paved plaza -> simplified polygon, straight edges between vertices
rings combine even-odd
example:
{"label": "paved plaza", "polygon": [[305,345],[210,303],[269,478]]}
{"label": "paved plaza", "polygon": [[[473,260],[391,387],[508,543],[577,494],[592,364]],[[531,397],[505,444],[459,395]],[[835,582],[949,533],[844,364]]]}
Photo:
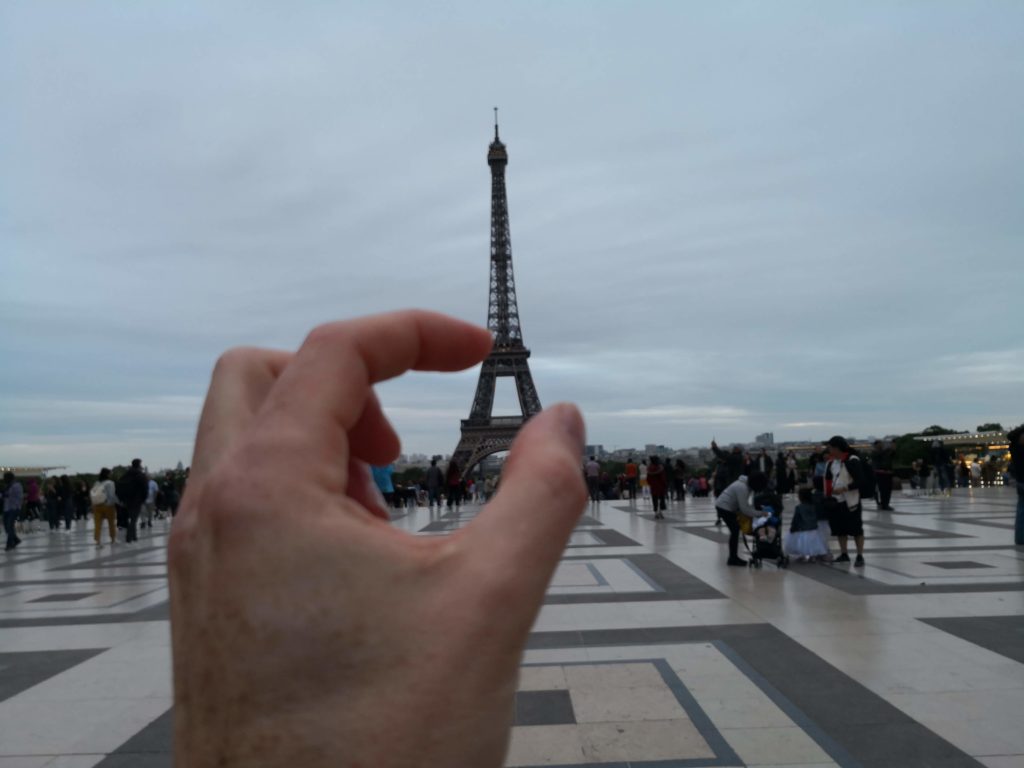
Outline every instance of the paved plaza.
{"label": "paved plaza", "polygon": [[[794,564],[787,570],[726,568],[724,529],[717,528],[711,499],[692,499],[670,506],[666,520],[655,522],[650,507],[613,501],[591,506],[572,537],[531,637],[522,669],[508,766],[675,768],[703,766],[860,766],[1021,768],[1024,762],[1024,548],[1013,547],[1014,489],[958,490],[953,498],[894,498],[895,512],[866,511],[867,566]],[[0,768],[161,768],[170,766],[172,708],[165,549],[169,524],[163,520],[136,545],[95,548],[88,528],[62,533],[36,532],[0,561]],[[396,517],[394,525],[419,535],[442,536],[467,523],[478,510],[465,506],[459,515],[437,515],[421,509]],[[416,717],[395,697],[395,718]]]}

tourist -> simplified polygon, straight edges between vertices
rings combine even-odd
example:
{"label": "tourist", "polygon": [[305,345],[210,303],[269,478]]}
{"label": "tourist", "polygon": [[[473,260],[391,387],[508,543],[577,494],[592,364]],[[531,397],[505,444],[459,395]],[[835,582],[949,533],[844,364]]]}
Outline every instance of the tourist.
{"label": "tourist", "polygon": [[1024,423],[1007,434],[1011,458],[1010,467],[1016,485],[1017,499],[1014,533],[1014,542],[1016,546],[1024,546]]}
{"label": "tourist", "polygon": [[173,473],[168,470],[161,485],[161,491],[164,503],[172,518],[176,515],[180,500],[180,495]]}
{"label": "tourist", "polygon": [[395,505],[395,489],[393,481],[394,468],[393,464],[378,466],[372,466],[371,469],[372,476],[376,487],[383,497],[386,507],[390,508]]}
{"label": "tourist", "polygon": [[591,455],[584,468],[587,486],[590,499],[592,503],[598,503],[600,500],[600,492],[599,483],[601,467],[597,461],[595,456]]}
{"label": "tourist", "polygon": [[828,559],[829,551],[824,539],[819,533],[819,524],[817,508],[814,502],[814,492],[810,487],[799,488],[798,495],[799,502],[794,511],[789,533],[785,541],[785,550],[788,555],[804,562],[808,562],[813,559]]}
{"label": "tourist", "polygon": [[642,459],[639,468],[639,481],[642,498],[645,502],[650,499],[650,489],[648,483],[648,477],[649,469],[647,459]]}
{"label": "tourist", "polygon": [[774,462],[767,452],[767,448],[761,448],[760,452],[751,463],[752,471],[759,472],[769,478],[771,478]]}
{"label": "tourist", "polygon": [[451,458],[446,473],[447,504],[448,510],[454,509],[457,511],[461,503],[462,479],[460,468],[455,460]]}
{"label": "tourist", "polygon": [[144,520],[141,524],[141,527],[152,528],[152,523],[156,509],[156,501],[159,491],[159,487],[154,478],[150,477],[147,480],[147,495],[143,506]]}
{"label": "tourist", "polygon": [[74,483],[75,521],[84,521],[87,526],[89,514],[89,496],[88,487],[85,481],[79,478]]}
{"label": "tourist", "polygon": [[428,495],[428,506],[430,511],[433,511],[435,504],[439,512],[441,507],[441,497],[444,484],[444,477],[441,470],[437,465],[437,458],[431,459],[430,466],[426,473],[425,482]]}
{"label": "tourist", "polygon": [[783,451],[779,449],[774,460],[775,474],[775,489],[778,494],[783,495],[789,493],[790,487],[788,484],[788,480],[785,455]]}
{"label": "tourist", "polygon": [[142,467],[142,459],[134,458],[127,472],[122,476],[116,485],[116,496],[120,503],[124,506],[126,514],[126,543],[136,543],[138,539],[137,528],[143,505],[148,495],[148,482]]}
{"label": "tourist", "polygon": [[687,466],[682,459],[676,459],[673,478],[675,489],[676,501],[685,501],[686,495],[686,474]]}
{"label": "tourist", "polygon": [[751,493],[759,493],[767,488],[767,477],[760,473],[754,473],[749,476],[742,475],[715,498],[716,513],[729,529],[728,557],[727,564],[731,566],[746,566],[748,562],[738,557],[738,545],[741,526],[739,515],[749,518],[743,526],[749,530],[748,524],[758,514],[750,501]]}
{"label": "tourist", "polygon": [[948,450],[942,442],[936,439],[932,443],[929,452],[929,460],[935,471],[936,481],[938,486],[938,490],[943,494],[951,493],[952,482],[951,473],[951,462]]}
{"label": "tourist", "polygon": [[34,521],[43,519],[43,509],[40,482],[36,477],[31,477],[28,481],[26,490],[27,502],[23,516],[23,526],[27,532],[33,532],[34,528]]}
{"label": "tourist", "polygon": [[789,492],[793,492],[797,490],[799,480],[798,473],[798,462],[794,452],[791,450],[785,455],[786,477],[787,479],[786,484]]}
{"label": "tourist", "polygon": [[894,450],[889,444],[881,440],[875,440],[871,457],[876,480],[876,504],[878,509],[884,511],[894,511],[890,505],[893,483],[893,472]]}
{"label": "tourist", "polygon": [[850,562],[848,551],[848,538],[854,537],[857,553],[854,565],[861,568],[864,564],[864,538],[862,518],[862,507],[859,489],[863,483],[861,459],[851,448],[848,442],[840,436],[833,436],[828,443],[830,459],[826,473],[826,497],[833,500],[830,524],[833,535],[837,537],[840,548],[840,555],[836,558],[836,562],[843,563]]}
{"label": "tourist", "polygon": [[653,506],[655,519],[664,519],[664,512],[666,508],[666,499],[668,487],[665,468],[658,456],[651,456],[646,475],[646,481],[649,488]]}
{"label": "tourist", "polygon": [[[726,452],[719,448],[715,440],[711,441],[711,449],[720,462],[725,468],[725,484],[721,490],[724,491],[725,487],[734,482],[744,473],[744,469],[746,462],[741,446],[737,444],[733,445],[730,452]],[[715,493],[717,496],[720,491],[716,488]]]}
{"label": "tourist", "polygon": [[822,446],[819,450],[812,454],[809,460],[809,464],[812,471],[812,486],[816,495],[820,497],[824,497],[825,479],[828,458],[827,447]]}
{"label": "tourist", "polygon": [[625,468],[626,489],[630,499],[635,501],[638,485],[639,469],[632,456],[629,456]]}
{"label": "tourist", "polygon": [[60,494],[60,486],[57,478],[51,478],[46,481],[44,491],[44,495],[46,503],[46,514],[50,533],[60,531],[60,520],[63,510],[63,500]]}
{"label": "tourist", "polygon": [[70,479],[67,475],[62,475],[59,480],[61,501],[61,514],[65,524],[65,533],[70,533],[72,520],[74,519],[75,503],[75,492]]}
{"label": "tourist", "polygon": [[102,467],[97,481],[90,491],[90,499],[93,513],[94,527],[94,540],[97,548],[102,547],[101,536],[103,521],[107,522],[111,546],[116,543],[116,506],[118,502],[115,485],[111,478],[111,469]]}
{"label": "tourist", "polygon": [[16,523],[21,512],[22,508],[24,492],[22,485],[11,471],[6,471],[3,476],[4,483],[3,496],[3,524],[6,537],[5,551],[10,551],[16,548],[21,542],[16,531]]}

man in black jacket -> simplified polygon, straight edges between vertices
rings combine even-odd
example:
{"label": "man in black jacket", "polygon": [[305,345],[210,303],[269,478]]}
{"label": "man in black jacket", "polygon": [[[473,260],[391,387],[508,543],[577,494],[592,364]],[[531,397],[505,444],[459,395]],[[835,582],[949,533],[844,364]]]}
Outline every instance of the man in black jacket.
{"label": "man in black jacket", "polygon": [[131,467],[121,478],[117,483],[116,490],[117,497],[127,510],[127,533],[126,542],[131,543],[137,541],[137,525],[143,503],[145,502],[148,494],[148,479],[142,469],[142,460],[137,458],[132,460]]}

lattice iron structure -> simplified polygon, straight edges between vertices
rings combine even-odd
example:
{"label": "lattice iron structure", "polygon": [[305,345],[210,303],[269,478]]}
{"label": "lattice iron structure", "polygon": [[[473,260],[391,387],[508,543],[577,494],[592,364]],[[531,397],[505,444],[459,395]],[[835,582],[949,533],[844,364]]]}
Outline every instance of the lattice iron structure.
{"label": "lattice iron structure", "polygon": [[[495,137],[489,147],[487,161],[491,171],[491,233],[488,326],[494,338],[494,347],[483,363],[469,418],[461,421],[461,438],[452,458],[467,475],[480,461],[489,455],[509,449],[515,436],[524,423],[542,409],[528,364],[530,353],[523,341],[514,278],[505,172],[508,161],[507,151],[499,136],[497,112],[495,108]],[[513,416],[494,416],[492,412],[498,377],[514,377],[521,414]]]}

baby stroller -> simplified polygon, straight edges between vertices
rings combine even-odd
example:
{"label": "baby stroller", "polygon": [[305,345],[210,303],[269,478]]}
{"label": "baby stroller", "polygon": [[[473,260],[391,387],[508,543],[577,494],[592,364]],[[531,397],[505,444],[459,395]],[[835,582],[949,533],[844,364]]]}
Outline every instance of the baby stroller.
{"label": "baby stroller", "polygon": [[755,495],[754,506],[763,515],[750,522],[749,530],[743,530],[743,542],[750,556],[748,563],[751,568],[761,568],[764,560],[773,560],[779,569],[788,567],[789,557],[784,554],[782,532],[783,528],[782,521],[783,503],[780,495],[770,492]]}

